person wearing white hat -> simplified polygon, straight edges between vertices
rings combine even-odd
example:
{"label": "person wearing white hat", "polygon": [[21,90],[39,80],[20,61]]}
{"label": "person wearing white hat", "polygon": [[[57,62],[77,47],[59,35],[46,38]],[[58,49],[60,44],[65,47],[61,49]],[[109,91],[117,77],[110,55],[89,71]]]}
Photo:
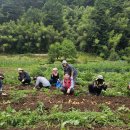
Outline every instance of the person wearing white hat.
{"label": "person wearing white hat", "polygon": [[20,71],[24,71],[23,70],[22,68],[18,68],[18,72]]}
{"label": "person wearing white hat", "polygon": [[21,82],[23,85],[28,84],[30,84],[31,80],[30,75],[21,68],[18,68],[18,74],[19,72],[18,80],[21,81]]}
{"label": "person wearing white hat", "polygon": [[67,62],[68,61],[64,60],[63,59],[62,64],[67,64]]}
{"label": "person wearing white hat", "polygon": [[63,68],[64,72],[64,76],[66,74],[70,74],[68,75],[72,78],[70,79],[73,79],[75,85],[75,83],[77,75],[77,71],[72,65],[68,64],[66,60],[63,60],[62,63]]}
{"label": "person wearing white hat", "polygon": [[103,80],[104,79],[102,75],[98,75],[97,77],[97,81],[98,79]]}
{"label": "person wearing white hat", "polygon": [[56,86],[57,81],[59,80],[59,76],[58,69],[57,68],[53,68],[52,71],[51,77],[49,81],[50,81],[50,84]]}
{"label": "person wearing white hat", "polygon": [[98,75],[96,79],[93,83],[88,85],[88,89],[90,94],[96,95],[99,96],[101,94],[102,90],[106,90],[107,88],[107,84],[106,86],[105,81],[102,75]]}

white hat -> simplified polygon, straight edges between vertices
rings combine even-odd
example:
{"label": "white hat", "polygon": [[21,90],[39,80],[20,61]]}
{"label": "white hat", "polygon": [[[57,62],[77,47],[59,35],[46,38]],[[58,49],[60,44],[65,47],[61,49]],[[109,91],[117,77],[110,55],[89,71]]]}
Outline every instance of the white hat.
{"label": "white hat", "polygon": [[22,68],[18,68],[18,71],[23,71],[23,69]]}
{"label": "white hat", "polygon": [[63,59],[62,64],[67,64],[67,62],[68,61],[64,60]]}
{"label": "white hat", "polygon": [[4,74],[0,75],[0,78],[4,79],[4,75],[2,75]]}
{"label": "white hat", "polygon": [[98,79],[102,79],[103,80],[104,79],[102,75],[98,75],[97,78]]}
{"label": "white hat", "polygon": [[53,71],[58,71],[58,69],[57,68],[53,68]]}

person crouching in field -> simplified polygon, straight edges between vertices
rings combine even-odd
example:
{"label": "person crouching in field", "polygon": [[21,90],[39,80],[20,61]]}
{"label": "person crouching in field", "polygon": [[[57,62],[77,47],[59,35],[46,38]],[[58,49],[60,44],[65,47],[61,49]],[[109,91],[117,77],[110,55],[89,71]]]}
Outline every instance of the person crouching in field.
{"label": "person crouching in field", "polygon": [[29,74],[22,69],[20,68],[18,68],[18,74],[19,72],[18,80],[21,81],[21,82],[23,85],[28,84],[29,85],[31,81],[31,78]]}
{"label": "person crouching in field", "polygon": [[74,93],[74,83],[69,74],[65,74],[64,77],[62,84],[62,86],[61,90],[64,94],[68,94],[73,95]]}
{"label": "person crouching in field", "polygon": [[3,83],[4,75],[2,74],[0,74],[0,95],[8,95],[5,93],[3,93]]}
{"label": "person crouching in field", "polygon": [[128,91],[128,95],[130,95],[130,81],[127,87]]}
{"label": "person crouching in field", "polygon": [[98,75],[96,80],[91,84],[88,86],[89,93],[95,95],[99,96],[101,94],[102,90],[106,90],[107,89],[107,85],[105,83],[104,79],[102,75]]}
{"label": "person crouching in field", "polygon": [[32,79],[36,81],[35,87],[33,88],[42,88],[42,87],[46,88],[50,88],[50,86],[51,86],[49,81],[44,77],[40,76],[36,76],[38,77],[35,77]]}
{"label": "person crouching in field", "polygon": [[58,79],[59,81],[59,76],[58,69],[57,68],[53,68],[51,76],[51,79],[49,80],[51,85],[54,86],[52,85],[56,86]]}
{"label": "person crouching in field", "polygon": [[3,86],[3,81],[4,77],[1,73],[0,76],[0,94],[2,94]]}

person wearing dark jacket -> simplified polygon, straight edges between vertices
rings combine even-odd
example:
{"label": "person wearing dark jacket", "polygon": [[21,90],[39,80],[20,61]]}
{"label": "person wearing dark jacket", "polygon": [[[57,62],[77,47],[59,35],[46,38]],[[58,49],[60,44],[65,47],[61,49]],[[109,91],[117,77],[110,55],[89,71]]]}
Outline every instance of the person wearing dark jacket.
{"label": "person wearing dark jacket", "polygon": [[105,83],[104,79],[102,75],[98,75],[97,78],[92,84],[88,85],[88,89],[90,94],[96,95],[99,96],[101,94],[102,90],[106,90],[107,89],[107,85]]}
{"label": "person wearing dark jacket", "polygon": [[64,76],[66,73],[69,74],[70,78],[73,79],[75,85],[75,83],[77,75],[77,71],[72,65],[68,64],[66,60],[63,60],[62,63],[63,68],[64,72]]}
{"label": "person wearing dark jacket", "polygon": [[4,77],[1,73],[0,76],[0,94],[2,94],[3,88],[3,81]]}
{"label": "person wearing dark jacket", "polygon": [[22,82],[22,84],[30,84],[31,80],[31,79],[28,73],[23,70],[24,69],[18,68],[18,74],[19,72],[18,80]]}
{"label": "person wearing dark jacket", "polygon": [[5,93],[3,93],[3,83],[4,75],[2,74],[0,74],[0,95],[4,96],[8,95]]}
{"label": "person wearing dark jacket", "polygon": [[56,85],[57,81],[59,80],[59,76],[58,69],[57,68],[53,68],[50,80],[49,80],[51,85],[57,86]]}

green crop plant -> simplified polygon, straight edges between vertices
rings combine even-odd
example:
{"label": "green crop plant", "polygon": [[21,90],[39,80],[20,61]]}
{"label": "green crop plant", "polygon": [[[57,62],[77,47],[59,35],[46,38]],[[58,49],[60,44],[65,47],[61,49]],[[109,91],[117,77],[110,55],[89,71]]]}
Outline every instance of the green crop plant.
{"label": "green crop plant", "polygon": [[39,114],[43,114],[44,112],[45,107],[42,101],[41,103],[40,100],[37,104],[37,111]]}
{"label": "green crop plant", "polygon": [[51,114],[56,113],[62,110],[62,106],[63,108],[62,104],[60,105],[55,105],[51,108],[50,113],[53,113]]}
{"label": "green crop plant", "polygon": [[71,125],[71,124],[79,126],[83,126],[90,127],[90,123],[92,126],[98,124],[103,126],[108,125],[123,125],[123,121],[120,120],[118,116],[119,115],[117,115],[111,111],[109,110],[105,110],[107,111],[97,112],[92,112],[88,111],[84,112],[78,111],[74,111],[64,112],[66,113],[61,112],[53,113],[47,116],[44,120],[47,120],[51,122],[56,121],[54,122],[61,123],[59,122],[63,123],[60,125],[64,126],[68,124]]}
{"label": "green crop plant", "polygon": [[11,102],[14,102],[19,101],[27,97],[28,94],[32,94],[36,93],[36,90],[11,90],[10,93]]}
{"label": "green crop plant", "polygon": [[46,112],[45,108],[44,110],[44,105],[42,102],[38,102],[38,105],[36,109],[32,111],[31,109],[16,111],[12,108],[9,106],[6,110],[1,112],[0,115],[0,128],[15,127],[22,128],[31,127],[35,126],[38,122],[43,122],[41,123],[49,126],[61,126],[62,129],[66,127],[73,126],[83,126],[87,128],[91,128],[95,126],[96,125],[105,126],[110,125],[117,126],[121,126],[125,125],[124,121],[120,116],[118,113],[114,112],[108,107],[104,105],[101,105],[101,112],[96,112],[86,111],[82,112],[78,110],[74,110],[65,112],[62,112],[62,106],[55,106],[51,109],[50,113]]}

